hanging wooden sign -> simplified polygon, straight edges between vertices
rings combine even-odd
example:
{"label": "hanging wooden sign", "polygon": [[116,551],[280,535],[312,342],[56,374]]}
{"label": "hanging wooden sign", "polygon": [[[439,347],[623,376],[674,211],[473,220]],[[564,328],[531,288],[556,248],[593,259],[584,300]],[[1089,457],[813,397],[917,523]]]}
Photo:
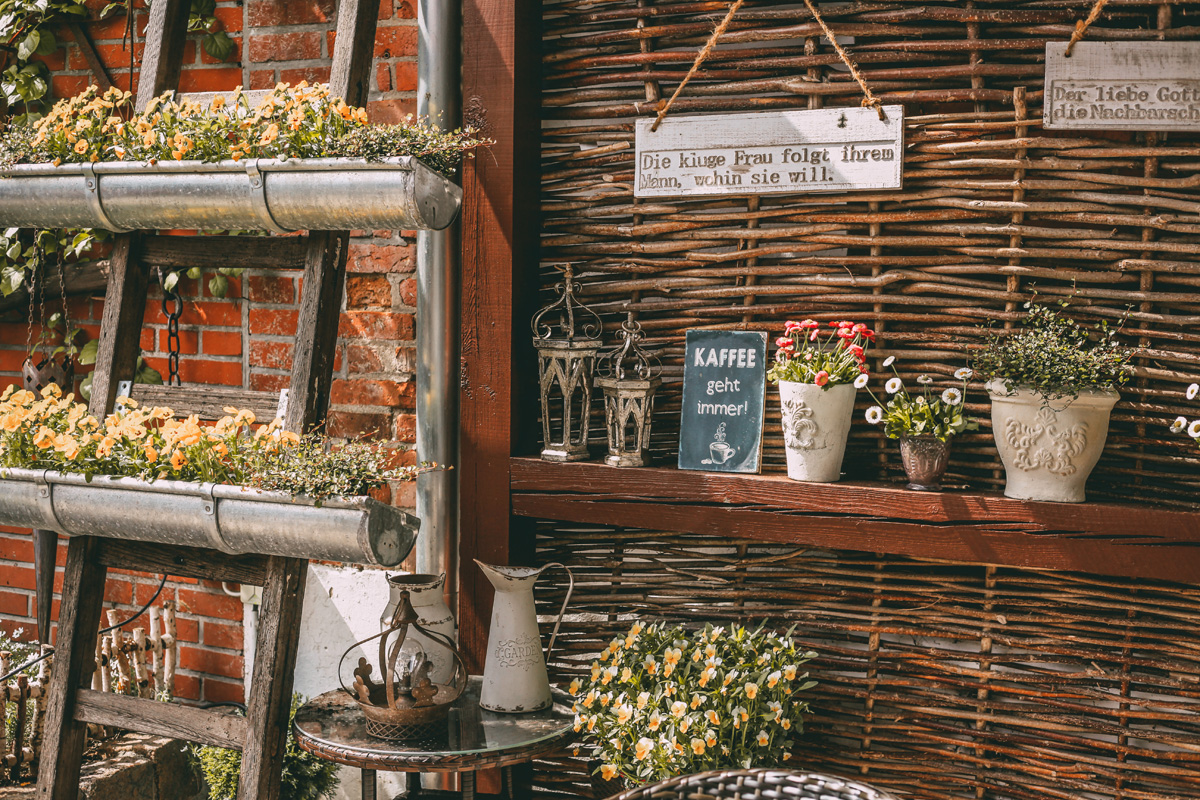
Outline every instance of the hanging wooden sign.
{"label": "hanging wooden sign", "polygon": [[1070,57],[1065,56],[1066,42],[1047,42],[1046,49],[1044,127],[1050,129],[1200,131],[1200,42],[1188,41],[1158,42],[1077,42]]}
{"label": "hanging wooden sign", "polygon": [[766,355],[766,334],[761,332],[714,331],[688,330],[686,340],[679,456],[679,468],[719,472],[757,473],[760,468],[765,395]]}
{"label": "hanging wooden sign", "polygon": [[666,117],[656,131],[651,131],[653,119],[639,119],[636,124],[635,197],[661,197],[832,192],[901,188],[903,106],[884,106],[885,121],[871,108],[849,108]]}

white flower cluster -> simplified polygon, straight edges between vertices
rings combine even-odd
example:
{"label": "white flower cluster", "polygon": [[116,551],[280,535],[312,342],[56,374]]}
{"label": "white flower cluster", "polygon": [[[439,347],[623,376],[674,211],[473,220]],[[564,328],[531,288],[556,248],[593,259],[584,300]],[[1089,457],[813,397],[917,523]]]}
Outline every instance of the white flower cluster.
{"label": "white flower cluster", "polygon": [[[1200,440],[1200,418],[1189,422],[1185,416],[1179,416],[1172,424],[1170,428],[1172,433],[1179,433],[1186,430],[1188,435],[1194,440]],[[1195,399],[1200,392],[1200,384],[1193,383],[1188,388],[1185,393],[1186,398],[1190,400]]]}

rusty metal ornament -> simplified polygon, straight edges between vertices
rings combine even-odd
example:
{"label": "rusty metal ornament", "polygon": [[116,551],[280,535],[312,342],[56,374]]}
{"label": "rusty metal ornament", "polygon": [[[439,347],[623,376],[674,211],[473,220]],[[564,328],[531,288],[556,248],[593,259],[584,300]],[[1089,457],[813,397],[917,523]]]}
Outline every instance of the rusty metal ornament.
{"label": "rusty metal ornament", "polygon": [[[407,590],[402,591],[390,624],[380,633],[358,642],[347,649],[339,663],[339,677],[343,690],[356,700],[366,717],[366,730],[369,735],[386,741],[409,742],[443,739],[447,731],[447,716],[452,705],[465,691],[468,681],[467,669],[452,639],[444,634],[421,626]],[[372,677],[376,667],[364,657],[359,658],[352,687],[347,687],[341,677],[341,667],[349,653],[378,639],[378,674],[382,676],[382,683]],[[432,645],[449,651],[454,663],[453,673],[445,683],[434,682],[431,677],[434,662],[423,648]],[[420,633],[420,641],[409,639],[409,633]],[[406,642],[417,647],[405,650]]]}
{"label": "rusty metal ornament", "polygon": [[[589,459],[588,440],[592,400],[593,376],[597,356],[601,348],[602,321],[596,312],[579,302],[572,267],[566,264],[559,267],[564,273],[563,280],[555,285],[556,299],[536,313],[532,321],[533,343],[538,352],[540,400],[543,435],[542,459],[559,463]],[[555,416],[560,416],[560,426],[553,425]]]}
{"label": "rusty metal ornament", "polygon": [[603,390],[608,449],[605,463],[619,467],[631,467],[644,466],[649,460],[648,450],[650,438],[654,398],[662,380],[655,374],[657,361],[640,346],[645,336],[640,325],[630,313],[618,334],[623,341],[601,358],[595,385]]}
{"label": "rusty metal ornament", "polygon": [[72,390],[74,377],[74,360],[66,356],[61,363],[51,356],[47,356],[35,363],[34,356],[30,355],[22,365],[23,388],[39,394],[47,385],[56,384],[66,394]]}

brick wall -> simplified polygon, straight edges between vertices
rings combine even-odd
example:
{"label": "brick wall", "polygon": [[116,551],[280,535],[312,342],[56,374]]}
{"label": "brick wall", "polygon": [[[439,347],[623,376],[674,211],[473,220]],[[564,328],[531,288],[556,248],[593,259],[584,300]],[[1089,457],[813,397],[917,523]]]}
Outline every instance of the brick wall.
{"label": "brick wall", "polygon": [[[336,436],[368,435],[411,444],[415,436],[414,383],[415,246],[412,231],[357,231],[353,234],[328,428]],[[181,374],[183,381],[275,390],[288,385],[301,279],[298,273],[250,270],[231,282],[226,299],[212,298],[204,280],[179,282],[186,306],[181,321]],[[277,82],[327,81],[337,19],[334,0],[218,0],[216,15],[239,49],[228,63],[219,63],[203,52],[195,39],[189,41],[181,84],[182,91],[207,91],[271,87]],[[162,597],[177,602],[181,648],[177,695],[190,700],[242,700],[242,606],[216,583],[172,579]],[[382,0],[369,109],[373,122],[396,122],[415,109],[416,71],[415,0]],[[34,636],[32,544],[27,531],[0,527],[0,628],[10,632],[24,628],[24,639]],[[77,93],[93,80],[74,41],[63,31],[60,50],[48,57],[56,97]],[[129,52],[121,46],[125,18],[89,23],[89,32],[115,83],[128,89]],[[0,388],[18,381],[27,335],[24,313],[0,318]],[[126,616],[150,599],[159,582],[156,576],[115,572],[106,587],[106,603]],[[164,317],[156,293],[148,304],[141,344],[148,362],[165,375],[167,342]],[[93,339],[98,335],[104,297],[71,299],[69,313]],[[399,486],[392,502],[409,507],[414,503],[412,484]],[[141,8],[138,14],[139,58],[147,13]],[[61,304],[48,298],[47,313],[59,310]],[[59,551],[60,567],[65,557],[65,543]]]}

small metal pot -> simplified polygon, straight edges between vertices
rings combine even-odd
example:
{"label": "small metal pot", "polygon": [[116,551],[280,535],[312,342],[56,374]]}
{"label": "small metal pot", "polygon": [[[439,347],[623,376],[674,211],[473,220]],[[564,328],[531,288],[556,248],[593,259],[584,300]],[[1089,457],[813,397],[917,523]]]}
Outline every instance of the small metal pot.
{"label": "small metal pot", "polygon": [[900,456],[908,479],[907,489],[917,491],[941,491],[940,481],[948,465],[950,446],[949,441],[942,441],[933,435],[921,435],[917,436],[900,436]]}

